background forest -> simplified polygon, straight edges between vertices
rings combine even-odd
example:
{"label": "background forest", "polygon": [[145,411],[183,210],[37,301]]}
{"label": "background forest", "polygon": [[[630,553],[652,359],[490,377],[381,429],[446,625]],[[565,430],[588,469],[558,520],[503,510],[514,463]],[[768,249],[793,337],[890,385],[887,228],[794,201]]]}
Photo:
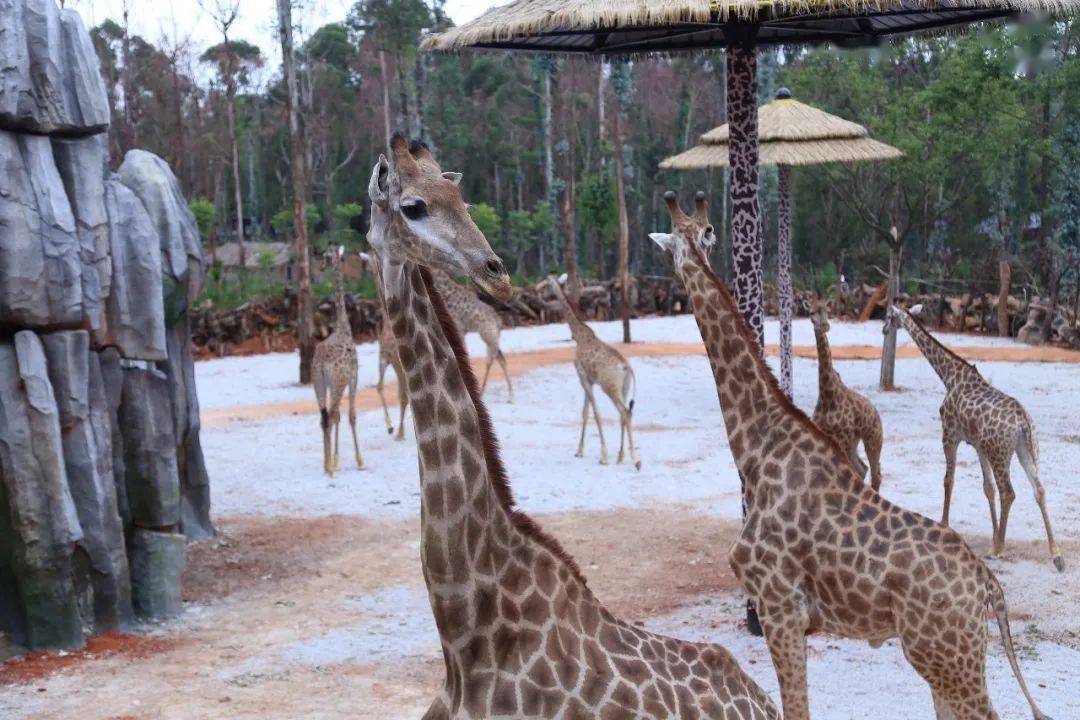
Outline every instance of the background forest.
{"label": "background forest", "polygon": [[[298,30],[293,56],[297,78],[307,223],[314,257],[331,242],[361,247],[365,225],[367,176],[390,131],[402,128],[430,143],[444,168],[461,171],[475,219],[520,282],[565,268],[572,252],[584,277],[611,278],[618,263],[615,134],[620,133],[632,274],[669,274],[669,264],[649,243],[647,232],[667,227],[662,192],[707,189],[720,237],[714,261],[726,270],[725,173],[658,171],[660,159],[696,144],[701,133],[725,121],[722,53],[608,64],[576,59],[506,55],[433,56],[416,52],[421,34],[449,23],[438,0],[361,0],[340,22]],[[1030,293],[1076,292],[1080,252],[1080,37],[1074,22],[995,28],[959,36],[908,40],[870,50],[805,49],[763,52],[760,62],[760,99],[767,102],[782,85],[797,99],[868,126],[872,136],[903,149],[904,159],[880,163],[799,168],[792,172],[796,285],[824,290],[844,275],[849,282],[881,283],[896,227],[906,285],[951,292],[997,292],[999,260],[1012,261],[1014,286]],[[114,167],[130,147],[145,147],[169,160],[191,201],[211,257],[243,231],[247,240],[292,242],[293,208],[288,117],[281,71],[264,67],[267,50],[231,36],[228,13],[207,11],[223,40],[210,48],[172,37],[155,43],[110,20],[93,29],[114,111],[109,143]],[[256,277],[225,281],[218,268],[207,291],[217,304],[239,303],[249,294],[275,291]],[[775,262],[776,170],[763,170],[767,273]],[[274,258],[252,244],[257,266]]]}

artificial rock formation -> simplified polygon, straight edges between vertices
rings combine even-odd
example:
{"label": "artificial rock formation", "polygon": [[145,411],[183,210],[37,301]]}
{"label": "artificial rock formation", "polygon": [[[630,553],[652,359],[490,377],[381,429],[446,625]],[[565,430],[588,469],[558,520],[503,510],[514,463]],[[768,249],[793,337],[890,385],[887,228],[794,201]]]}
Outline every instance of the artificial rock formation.
{"label": "artificial rock formation", "polygon": [[115,174],[109,172],[106,137],[110,109],[88,32],[74,10],[60,10],[55,0],[0,0],[0,267],[0,633],[26,648],[81,646],[87,633],[126,627],[137,617],[160,620],[180,612],[180,581],[187,539],[210,536],[209,485],[199,441],[198,408],[187,311],[203,284],[203,264],[197,228],[173,174],[160,158],[138,149],[129,152]]}

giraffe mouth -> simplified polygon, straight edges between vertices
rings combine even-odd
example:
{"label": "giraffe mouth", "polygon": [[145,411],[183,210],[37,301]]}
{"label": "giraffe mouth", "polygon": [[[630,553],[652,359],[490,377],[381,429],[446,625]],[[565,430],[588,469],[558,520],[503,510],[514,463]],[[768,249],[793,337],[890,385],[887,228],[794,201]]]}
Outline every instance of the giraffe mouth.
{"label": "giraffe mouth", "polygon": [[493,255],[469,274],[470,278],[485,292],[500,302],[505,302],[511,298],[513,291],[511,280],[501,260]]}

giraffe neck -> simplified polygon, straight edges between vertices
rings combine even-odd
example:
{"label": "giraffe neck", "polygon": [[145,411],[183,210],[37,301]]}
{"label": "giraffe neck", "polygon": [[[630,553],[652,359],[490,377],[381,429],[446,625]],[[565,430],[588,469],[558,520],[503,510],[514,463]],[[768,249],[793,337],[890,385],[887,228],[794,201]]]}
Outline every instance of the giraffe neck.
{"label": "giraffe neck", "polygon": [[582,320],[569,302],[562,287],[556,287],[556,294],[562,308],[567,323],[571,331],[572,337],[576,342],[595,337],[595,334],[589,326]]}
{"label": "giraffe neck", "polygon": [[771,429],[782,417],[793,413],[793,407],[780,390],[762,356],[753,332],[728,290],[710,269],[704,256],[697,248],[691,248],[677,267],[680,277],[690,296],[693,310],[710,362],[730,444],[737,466],[748,482],[757,476],[752,446],[769,435]]}
{"label": "giraffe neck", "polygon": [[346,302],[344,286],[344,280],[343,259],[339,258],[336,264],[335,314],[335,326],[334,333],[340,335],[347,335],[351,337],[351,326],[349,320]]}
{"label": "giraffe neck", "polygon": [[946,348],[937,340],[918,322],[905,311],[900,311],[900,322],[915,341],[923,355],[935,371],[946,387],[951,387],[970,375],[974,371],[973,367],[954,353]]}
{"label": "giraffe neck", "polygon": [[827,388],[831,386],[833,375],[833,367],[831,349],[826,331],[821,327],[815,323],[814,330],[816,342],[818,362],[819,380],[819,391]]}
{"label": "giraffe neck", "polygon": [[472,637],[489,631],[497,613],[492,606],[501,589],[515,596],[538,573],[563,587],[575,586],[570,594],[589,594],[575,563],[525,515],[515,509],[486,409],[482,402],[461,337],[427,271],[415,265],[381,258],[382,283],[388,321],[398,342],[399,353],[411,399],[418,448],[421,489],[421,561],[435,620],[446,656],[448,679],[461,664]]}

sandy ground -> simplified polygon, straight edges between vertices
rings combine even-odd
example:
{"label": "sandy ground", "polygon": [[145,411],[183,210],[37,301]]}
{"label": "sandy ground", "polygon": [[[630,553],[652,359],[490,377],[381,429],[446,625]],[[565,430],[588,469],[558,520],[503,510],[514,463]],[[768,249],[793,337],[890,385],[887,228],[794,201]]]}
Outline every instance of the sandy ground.
{"label": "sandy ground", "polygon": [[[186,614],[176,621],[129,635],[109,635],[80,653],[42,654],[0,665],[0,718],[123,720],[190,718],[416,718],[423,713],[442,677],[441,659],[418,564],[418,490],[412,430],[401,444],[387,437],[374,393],[364,390],[359,426],[368,470],[355,470],[346,452],[338,478],[321,475],[321,448],[307,389],[292,383],[295,359],[282,355],[208,361],[197,366],[204,415],[203,441],[213,482],[218,538],[192,546],[185,583]],[[582,403],[565,327],[512,330],[504,334],[519,399],[511,406],[501,377],[495,378],[487,397],[519,501],[576,556],[594,590],[614,612],[657,632],[724,643],[752,676],[779,698],[765,645],[740,629],[741,601],[725,555],[738,526],[738,490],[709,371],[685,317],[634,323],[640,343],[626,348],[638,377],[636,419],[644,467],[598,466],[599,444],[591,427],[584,460],[573,458]],[[947,341],[978,361],[987,378],[1023,401],[1039,426],[1044,480],[1068,566],[1059,576],[1048,563],[1040,517],[1017,463],[1013,466],[1016,491],[1007,558],[989,561],[1005,587],[1023,669],[1045,711],[1059,719],[1080,716],[1074,668],[1080,667],[1080,490],[1074,474],[1080,463],[1080,364],[1032,356],[1031,350],[990,338],[952,336]],[[905,506],[936,517],[941,503],[940,382],[903,335],[896,376],[902,392],[876,392],[877,362],[837,360],[842,376],[877,405],[886,428],[883,494]],[[822,636],[811,641],[811,707],[817,720],[873,717],[933,717],[929,694],[891,642],[877,651],[862,644]],[[954,497],[954,524],[980,553],[989,549],[989,525],[974,451],[963,448]],[[1003,719],[1029,717],[992,629],[987,681]],[[836,358],[874,357],[881,327],[833,323]],[[811,410],[816,399],[816,364],[800,356],[795,363],[796,404]],[[372,346],[360,346],[362,384],[374,381],[375,362]],[[601,400],[609,443],[618,443],[613,410]],[[796,344],[807,345],[808,324],[796,323]],[[599,323],[600,335],[614,341],[619,327]]]}

